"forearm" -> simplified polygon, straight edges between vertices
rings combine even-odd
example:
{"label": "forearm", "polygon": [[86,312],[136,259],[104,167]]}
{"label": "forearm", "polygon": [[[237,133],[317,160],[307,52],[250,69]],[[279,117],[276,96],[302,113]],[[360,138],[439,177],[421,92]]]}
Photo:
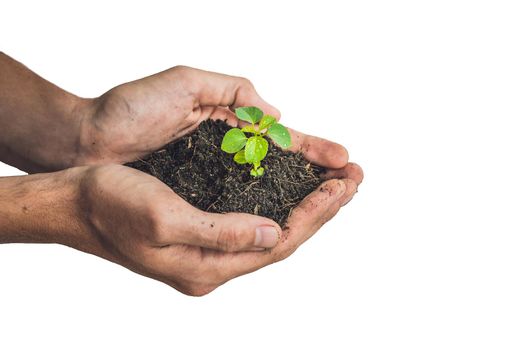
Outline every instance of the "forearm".
{"label": "forearm", "polygon": [[18,62],[0,52],[0,160],[28,172],[49,171],[63,169],[73,165],[80,151],[80,136],[84,110],[90,100],[82,99],[67,92],[40,77]]}
{"label": "forearm", "polygon": [[82,168],[74,168],[54,173],[0,178],[0,243],[58,243],[68,245],[80,249],[90,242],[89,234],[82,218],[82,211],[79,205],[79,185]]}

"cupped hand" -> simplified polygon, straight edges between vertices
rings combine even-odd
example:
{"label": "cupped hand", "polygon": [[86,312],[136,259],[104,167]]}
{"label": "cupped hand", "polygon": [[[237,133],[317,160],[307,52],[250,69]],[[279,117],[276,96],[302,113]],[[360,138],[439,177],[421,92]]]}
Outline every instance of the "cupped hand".
{"label": "cupped hand", "polygon": [[[361,167],[355,163],[348,163],[348,153],[344,147],[336,143],[317,137],[303,134],[291,129],[292,143],[291,151],[300,152],[312,163],[325,167],[327,170],[323,177],[325,181],[294,208],[282,231],[279,241],[274,248],[259,252],[233,252],[227,253],[212,251],[207,252],[207,264],[212,265],[218,264],[224,267],[222,272],[224,281],[255,271],[265,266],[282,260],[290,256],[302,244],[317,232],[324,224],[335,216],[342,206],[344,206],[352,199],[364,177]],[[196,289],[203,294],[207,293],[219,284],[210,289],[202,288]]]}
{"label": "cupped hand", "polygon": [[[89,225],[98,238],[99,246],[94,253],[121,264],[137,272],[160,280],[187,294],[204,295],[229,280],[285,258],[292,253],[352,198],[363,178],[362,169],[356,164],[348,162],[348,154],[344,147],[332,142],[292,130],[292,151],[301,152],[311,162],[329,169],[324,175],[326,181],[297,206],[283,228],[268,218],[239,213],[219,214],[207,213],[193,207],[157,179],[132,169],[116,165],[109,165],[92,168],[83,183],[86,211]],[[279,111],[264,101],[247,79],[208,72],[186,67],[176,67],[155,75],[116,87],[100,97],[86,103],[81,123],[80,152],[76,165],[120,163],[131,161],[148,154],[192,131],[204,120],[210,118],[226,120],[232,127],[239,123],[232,110],[240,106],[257,106],[268,114],[280,117]]]}
{"label": "cupped hand", "polygon": [[263,249],[275,246],[282,232],[280,227],[273,221],[263,217],[241,213],[218,214],[205,212],[193,207],[156,178],[134,169],[119,165],[102,165],[87,168],[82,175],[80,186],[81,209],[85,214],[84,225],[95,240],[89,240],[76,248],[95,254],[120,264],[139,273],[162,281],[187,294],[198,294],[224,282],[224,274],[227,270],[219,262],[210,264],[207,258],[209,252],[232,252]]}
{"label": "cupped hand", "polygon": [[89,167],[81,182],[83,210],[86,214],[86,222],[97,242],[80,248],[120,264],[136,272],[164,282],[186,294],[197,296],[206,294],[229,280],[285,258],[291,254],[352,198],[364,176],[359,165],[347,162],[347,152],[342,146],[316,137],[308,136],[292,130],[294,143],[293,150],[303,152],[306,158],[329,169],[325,175],[327,181],[303,200],[294,210],[284,229],[268,218],[241,213],[216,214],[202,211],[190,205],[159,180],[142,172],[121,165],[109,165]]}
{"label": "cupped hand", "polygon": [[265,113],[280,118],[280,112],[261,98],[250,81],[244,78],[225,75],[182,66],[178,66],[154,75],[115,87],[98,98],[83,101],[79,109],[82,117],[79,140],[79,153],[74,165],[124,163],[146,155],[192,131],[204,120],[209,118],[233,121],[235,116],[232,110],[240,106],[259,106]]}

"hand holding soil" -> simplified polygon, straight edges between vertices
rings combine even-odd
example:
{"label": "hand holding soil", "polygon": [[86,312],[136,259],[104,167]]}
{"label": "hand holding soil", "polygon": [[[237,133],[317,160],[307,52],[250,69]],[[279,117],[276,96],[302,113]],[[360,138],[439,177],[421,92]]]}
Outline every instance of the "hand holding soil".
{"label": "hand holding soil", "polygon": [[[0,54],[0,86],[11,86],[0,91],[0,160],[29,172],[65,170],[50,173],[0,179],[0,216],[10,220],[0,220],[0,242],[59,243],[111,260],[139,273],[162,281],[187,294],[204,295],[229,280],[285,258],[292,253],[352,198],[363,178],[361,167],[348,161],[348,152],[340,145],[290,129],[292,144],[287,153],[270,143],[264,173],[258,171],[256,179],[232,160],[231,155],[221,155],[220,142],[227,130],[240,124],[233,111],[236,107],[256,106],[279,119],[279,112],[259,97],[249,80],[183,67],[177,67],[143,79],[121,85],[94,99],[78,98],[47,82],[7,56]],[[210,161],[215,167],[193,167],[197,164]],[[207,146],[212,157],[205,157]]]}
{"label": "hand holding soil", "polygon": [[88,213],[87,221],[80,224],[88,233],[86,237],[98,237],[97,243],[82,243],[75,248],[95,254],[125,266],[138,273],[160,280],[189,295],[204,295],[231,279],[286,258],[333,216],[354,194],[358,184],[349,177],[354,176],[359,182],[360,170],[352,165],[330,175],[346,176],[343,180],[333,179],[326,182],[308,196],[292,213],[284,230],[272,220],[259,216],[242,213],[217,214],[205,212],[190,205],[159,180],[136,170],[118,165],[88,167],[81,176],[82,211]]}

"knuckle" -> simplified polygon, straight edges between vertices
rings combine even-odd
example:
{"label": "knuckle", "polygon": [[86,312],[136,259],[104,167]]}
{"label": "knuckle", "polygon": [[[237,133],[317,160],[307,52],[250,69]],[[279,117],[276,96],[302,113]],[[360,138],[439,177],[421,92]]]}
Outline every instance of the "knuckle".
{"label": "knuckle", "polygon": [[242,89],[254,90],[254,86],[252,82],[248,79],[244,77],[239,77],[239,87],[244,88]]}
{"label": "knuckle", "polygon": [[174,87],[173,93],[176,95],[177,107],[183,115],[190,115],[196,106],[195,103],[198,99],[199,92],[201,88],[202,83],[201,79],[198,79],[198,70],[187,66],[178,65],[172,68],[170,72],[177,83]]}
{"label": "knuckle", "polygon": [[238,250],[242,245],[241,237],[232,227],[226,227],[221,229],[217,238],[217,242],[216,243],[219,249],[228,252],[232,252]]}
{"label": "knuckle", "polygon": [[193,79],[194,77],[195,69],[187,66],[181,65],[177,65],[171,69],[171,73],[172,73],[174,78],[184,87],[186,88],[190,87],[194,85]]}
{"label": "knuckle", "polygon": [[172,71],[177,74],[184,75],[188,73],[192,68],[189,67],[184,65],[177,65],[172,68]]}

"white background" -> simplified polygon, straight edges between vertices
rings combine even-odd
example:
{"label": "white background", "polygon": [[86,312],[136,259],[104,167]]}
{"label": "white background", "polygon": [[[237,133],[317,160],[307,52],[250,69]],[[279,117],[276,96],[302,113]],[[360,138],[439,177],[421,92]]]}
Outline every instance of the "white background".
{"label": "white background", "polygon": [[[56,84],[80,96],[97,96],[113,86],[180,64],[249,77],[264,98],[281,109],[284,123],[302,131],[338,141],[350,149],[351,158],[363,166],[366,179],[353,201],[287,260],[231,282],[202,298],[189,298],[160,283],[93,256],[59,246],[5,245],[0,247],[0,349],[198,349],[209,348],[250,349],[525,349],[525,228],[524,217],[525,179],[524,155],[525,81],[525,13],[520,1],[353,1],[291,2],[267,0],[256,5],[249,1],[120,2],[95,2],[3,1],[0,10],[0,49]],[[0,175],[20,174],[17,170],[2,165]]]}

